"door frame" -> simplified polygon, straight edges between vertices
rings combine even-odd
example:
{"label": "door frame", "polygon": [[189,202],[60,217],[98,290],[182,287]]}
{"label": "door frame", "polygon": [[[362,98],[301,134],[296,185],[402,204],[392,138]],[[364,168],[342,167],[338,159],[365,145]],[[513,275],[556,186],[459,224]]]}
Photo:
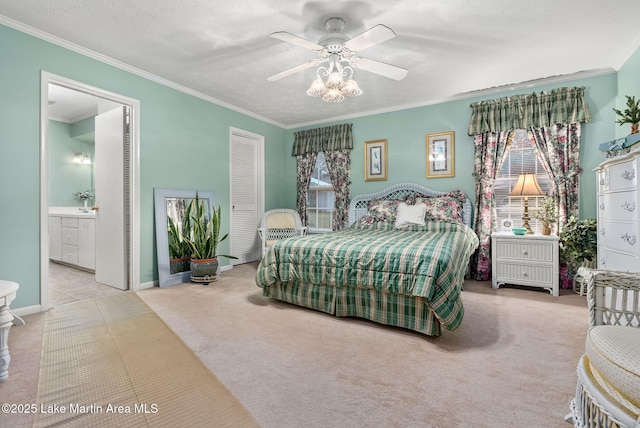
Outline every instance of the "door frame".
{"label": "door frame", "polygon": [[140,101],[42,70],[41,75],[40,126],[40,311],[47,311],[49,302],[49,245],[48,222],[49,200],[49,165],[48,88],[49,84],[54,84],[108,100],[130,107],[130,156],[129,160],[130,170],[129,184],[130,188],[130,230],[129,234],[130,252],[128,279],[129,283],[129,289],[134,291],[140,289],[140,238],[139,157]]}
{"label": "door frame", "polygon": [[[229,172],[229,198],[230,220],[230,234],[233,229],[233,196],[231,156],[231,147],[233,143],[234,135],[240,136],[256,140],[257,146],[257,172],[256,170],[257,184],[256,217],[259,221],[264,214],[265,208],[265,137],[262,135],[243,130],[235,127],[229,127],[229,161],[230,165]],[[233,259],[230,259],[230,265],[232,268],[234,264],[240,264]],[[233,249],[230,242],[230,253],[233,254]],[[256,236],[257,234],[257,229],[259,225],[257,223],[256,228]]]}

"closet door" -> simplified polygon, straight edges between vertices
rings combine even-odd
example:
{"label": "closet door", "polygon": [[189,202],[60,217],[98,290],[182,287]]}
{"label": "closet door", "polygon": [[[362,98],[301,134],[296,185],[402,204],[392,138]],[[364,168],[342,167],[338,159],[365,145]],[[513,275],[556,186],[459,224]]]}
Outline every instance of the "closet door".
{"label": "closet door", "polygon": [[239,264],[260,260],[260,248],[257,230],[264,207],[263,197],[264,193],[263,154],[264,137],[232,128],[230,135],[230,175],[231,187],[230,254],[237,257],[237,260],[231,260],[231,264]]}

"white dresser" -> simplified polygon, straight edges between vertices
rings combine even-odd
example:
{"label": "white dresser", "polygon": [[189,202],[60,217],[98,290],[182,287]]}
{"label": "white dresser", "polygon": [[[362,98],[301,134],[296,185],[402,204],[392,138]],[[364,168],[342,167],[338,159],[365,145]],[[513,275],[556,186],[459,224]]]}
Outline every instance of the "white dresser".
{"label": "white dresser", "polygon": [[559,238],[555,235],[515,235],[511,232],[493,232],[492,237],[492,288],[498,288],[502,284],[514,284],[547,289],[554,296],[559,296]]}
{"label": "white dresser", "polygon": [[599,269],[604,269],[631,272],[640,272],[640,246],[638,230],[639,217],[638,196],[638,158],[640,154],[639,148],[627,154],[612,158],[602,163],[596,168],[597,192],[598,253],[597,257]]}

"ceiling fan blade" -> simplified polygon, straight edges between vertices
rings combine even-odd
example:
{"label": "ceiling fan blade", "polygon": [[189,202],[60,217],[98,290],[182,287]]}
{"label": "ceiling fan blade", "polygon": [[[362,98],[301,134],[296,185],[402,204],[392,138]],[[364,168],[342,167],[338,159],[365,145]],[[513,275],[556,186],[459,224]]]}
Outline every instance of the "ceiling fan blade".
{"label": "ceiling fan blade", "polygon": [[277,39],[300,46],[314,51],[323,50],[322,46],[287,32],[273,32],[270,36]]}
{"label": "ceiling fan blade", "polygon": [[344,46],[353,52],[357,52],[396,37],[396,34],[390,28],[380,24],[377,25],[344,43]]}
{"label": "ceiling fan blade", "polygon": [[396,80],[402,80],[407,75],[408,71],[406,69],[378,61],[360,57],[354,57],[350,59],[353,67],[377,74]]}
{"label": "ceiling fan blade", "polygon": [[323,60],[318,59],[316,60],[312,60],[294,67],[276,74],[271,76],[266,79],[269,81],[276,81],[280,79],[296,73],[315,66],[320,64]]}

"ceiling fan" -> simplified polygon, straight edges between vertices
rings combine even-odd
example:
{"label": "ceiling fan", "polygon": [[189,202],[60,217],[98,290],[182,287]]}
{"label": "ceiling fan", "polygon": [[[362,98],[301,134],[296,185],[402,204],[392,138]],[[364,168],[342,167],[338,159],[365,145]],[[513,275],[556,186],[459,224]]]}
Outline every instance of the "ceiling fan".
{"label": "ceiling fan", "polygon": [[318,58],[299,65],[271,76],[266,80],[275,81],[304,70],[327,63],[328,67],[323,70],[328,75],[334,70],[342,73],[344,68],[351,67],[374,73],[395,80],[401,80],[408,74],[406,69],[375,60],[354,55],[358,52],[393,38],[397,35],[389,27],[379,24],[352,39],[342,33],[345,26],[345,21],[337,16],[326,20],[325,27],[329,33],[321,38],[317,43],[313,42],[287,32],[274,32],[270,36],[277,39],[312,50],[317,54]]}

